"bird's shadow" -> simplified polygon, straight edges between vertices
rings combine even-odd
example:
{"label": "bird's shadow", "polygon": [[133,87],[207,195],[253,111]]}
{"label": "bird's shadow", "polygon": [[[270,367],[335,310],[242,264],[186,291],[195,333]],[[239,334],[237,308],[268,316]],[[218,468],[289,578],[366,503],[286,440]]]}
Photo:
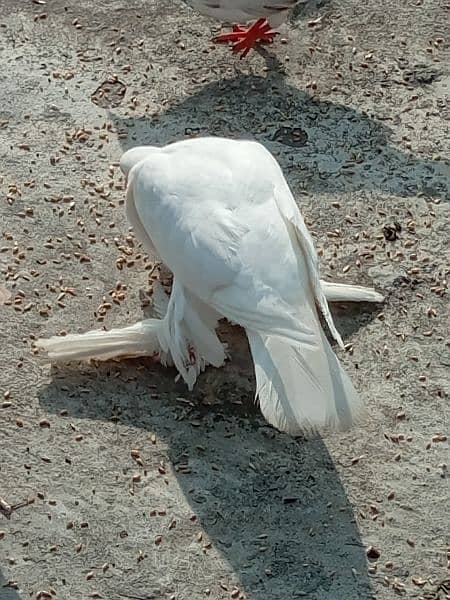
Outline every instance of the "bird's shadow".
{"label": "bird's shadow", "polygon": [[[318,98],[289,84],[283,72],[283,66],[275,56],[262,47],[259,51],[266,60],[268,72],[263,76],[238,73],[233,77],[197,87],[196,91],[181,101],[169,104],[147,116],[132,117],[124,116],[118,110],[110,111],[110,117],[122,135],[121,142],[124,151],[136,145],[163,145],[183,138],[210,135],[257,140],[267,147],[278,159],[289,182],[294,190],[303,190],[310,193],[318,192],[335,196],[343,192],[376,191],[407,197],[419,194],[432,198],[450,199],[450,166],[449,161],[418,157],[395,144],[388,123],[396,124],[401,117],[375,117],[351,107]],[[148,84],[152,86],[150,73]]]}
{"label": "bird's shadow", "polygon": [[17,591],[12,587],[7,579],[3,574],[0,569],[0,598],[3,600],[20,600],[20,597]]}
{"label": "bird's shadow", "polygon": [[[295,439],[274,430],[267,425],[254,401],[255,387],[253,365],[244,332],[239,328],[222,321],[219,328],[221,338],[228,343],[231,358],[222,369],[209,368],[199,378],[193,391],[189,393],[183,383],[175,380],[176,371],[143,359],[99,364],[94,368],[89,365],[53,366],[51,384],[39,390],[39,402],[46,412],[67,414],[67,418],[118,422],[128,430],[138,429],[156,434],[159,444],[164,447],[180,488],[203,530],[204,536],[223,557],[233,571],[246,598],[253,600],[281,600],[306,597],[313,600],[360,599],[370,597],[371,588],[365,551],[353,513],[353,509],[325,443],[318,437]],[[352,309],[350,305],[334,305],[334,313],[342,330],[348,335],[376,310],[372,305],[358,304]],[[132,579],[121,583],[136,595],[145,597],[145,583]],[[183,591],[193,596],[196,583],[188,577]],[[153,540],[142,551],[154,552]],[[114,513],[113,498],[109,509]],[[178,469],[181,464],[189,468]]]}
{"label": "bird's shadow", "polygon": [[[136,428],[154,433],[165,446],[180,488],[203,528],[204,536],[230,565],[246,598],[254,600],[280,600],[302,597],[318,600],[345,598],[352,600],[370,597],[370,586],[365,553],[350,503],[326,446],[320,438],[294,439],[268,428],[254,404],[251,387],[224,379],[212,403],[201,381],[193,394],[188,395],[183,385],[174,382],[172,369],[142,368],[142,361],[126,361],[91,367],[54,367],[52,383],[39,392],[40,404],[49,412],[57,413],[64,410],[69,418],[119,422],[129,430]],[[183,593],[193,594],[197,582],[186,580]],[[144,584],[133,580],[131,588],[135,594]],[[144,551],[153,553],[154,543],[150,541]]]}

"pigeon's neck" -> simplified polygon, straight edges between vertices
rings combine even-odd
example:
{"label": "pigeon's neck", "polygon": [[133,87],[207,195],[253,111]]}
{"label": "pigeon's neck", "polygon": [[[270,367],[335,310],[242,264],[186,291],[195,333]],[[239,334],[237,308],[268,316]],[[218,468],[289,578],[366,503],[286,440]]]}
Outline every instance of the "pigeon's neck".
{"label": "pigeon's neck", "polygon": [[160,150],[159,148],[150,146],[137,146],[139,147],[132,148],[126,151],[122,156],[120,162],[120,167],[124,175],[128,176],[130,170],[137,164],[150,155],[156,151]]}

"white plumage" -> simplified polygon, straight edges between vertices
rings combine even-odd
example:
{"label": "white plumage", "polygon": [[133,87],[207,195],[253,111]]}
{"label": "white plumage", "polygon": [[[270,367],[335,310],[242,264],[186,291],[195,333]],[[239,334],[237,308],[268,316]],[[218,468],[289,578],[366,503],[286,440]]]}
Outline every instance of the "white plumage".
{"label": "white plumage", "polygon": [[272,27],[277,27],[286,21],[290,11],[299,0],[187,0],[188,4],[199,13],[223,22],[244,24],[265,17]]}
{"label": "white plumage", "polygon": [[372,290],[320,281],[317,255],[311,238],[280,168],[273,156],[259,143],[218,138],[200,138],[174,143],[163,148],[141,147],[127,151],[122,157],[121,168],[128,178],[126,207],[128,218],[145,249],[157,255],[175,274],[169,302],[161,289],[156,289],[156,306],[162,319],[149,319],[125,329],[40,340],[38,344],[55,359],[100,358],[159,354],[163,362],[172,361],[190,388],[206,365],[222,366],[226,357],[226,349],[215,333],[219,319],[224,317],[244,328],[248,338],[255,367],[258,400],[265,418],[278,429],[294,434],[317,427],[347,428],[363,411],[363,404],[337,359],[322,329],[316,307],[320,309],[334,338],[343,345],[328,308],[327,299],[381,301],[382,297]]}

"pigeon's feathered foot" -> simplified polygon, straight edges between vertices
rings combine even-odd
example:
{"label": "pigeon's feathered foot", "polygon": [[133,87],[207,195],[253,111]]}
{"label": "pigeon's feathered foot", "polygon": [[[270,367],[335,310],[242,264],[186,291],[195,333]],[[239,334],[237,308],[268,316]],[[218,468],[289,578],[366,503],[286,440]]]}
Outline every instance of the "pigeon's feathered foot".
{"label": "pigeon's feathered foot", "polygon": [[241,53],[240,59],[244,58],[257,43],[272,43],[274,38],[279,32],[273,30],[265,18],[259,18],[250,28],[245,28],[238,25],[233,25],[233,31],[229,33],[217,35],[212,41],[218,43],[233,42],[231,50],[235,53]]}

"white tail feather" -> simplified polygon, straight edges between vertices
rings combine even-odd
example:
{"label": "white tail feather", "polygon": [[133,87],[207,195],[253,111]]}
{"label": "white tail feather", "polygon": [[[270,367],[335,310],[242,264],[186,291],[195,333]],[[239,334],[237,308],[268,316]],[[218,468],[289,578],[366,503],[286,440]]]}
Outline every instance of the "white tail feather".
{"label": "white tail feather", "polygon": [[146,319],[128,327],[113,329],[109,331],[95,330],[82,334],[71,334],[64,336],[54,336],[48,339],[40,339],[36,342],[35,346],[47,352],[49,358],[56,361],[71,361],[95,359],[100,360],[109,360],[113,358],[119,358],[143,356],[152,356],[160,352],[158,334],[162,321],[158,319]]}
{"label": "white tail feather", "polygon": [[325,337],[321,331],[319,342],[315,349],[291,341],[247,331],[251,351],[255,367],[256,383],[256,394],[262,412],[267,421],[279,430],[295,435],[326,427],[342,430],[347,429],[364,415],[365,410],[362,402]]}
{"label": "white tail feather", "polygon": [[82,360],[104,360],[157,355],[163,365],[175,365],[190,390],[192,390],[198,376],[208,364],[218,367],[222,366],[226,358],[226,345],[221,342],[215,333],[216,317],[210,310],[200,311],[189,294],[178,282],[174,281],[171,298],[167,296],[159,283],[155,285],[153,299],[155,311],[164,319],[147,319],[130,326],[108,331],[96,330],[81,334],[72,334],[64,336],[54,336],[48,339],[40,339],[35,343],[36,347],[46,351],[50,359],[62,362]]}
{"label": "white tail feather", "polygon": [[384,301],[384,296],[377,292],[372,288],[368,288],[360,286],[339,283],[335,283],[321,280],[321,286],[328,302],[369,302],[380,303]]}

